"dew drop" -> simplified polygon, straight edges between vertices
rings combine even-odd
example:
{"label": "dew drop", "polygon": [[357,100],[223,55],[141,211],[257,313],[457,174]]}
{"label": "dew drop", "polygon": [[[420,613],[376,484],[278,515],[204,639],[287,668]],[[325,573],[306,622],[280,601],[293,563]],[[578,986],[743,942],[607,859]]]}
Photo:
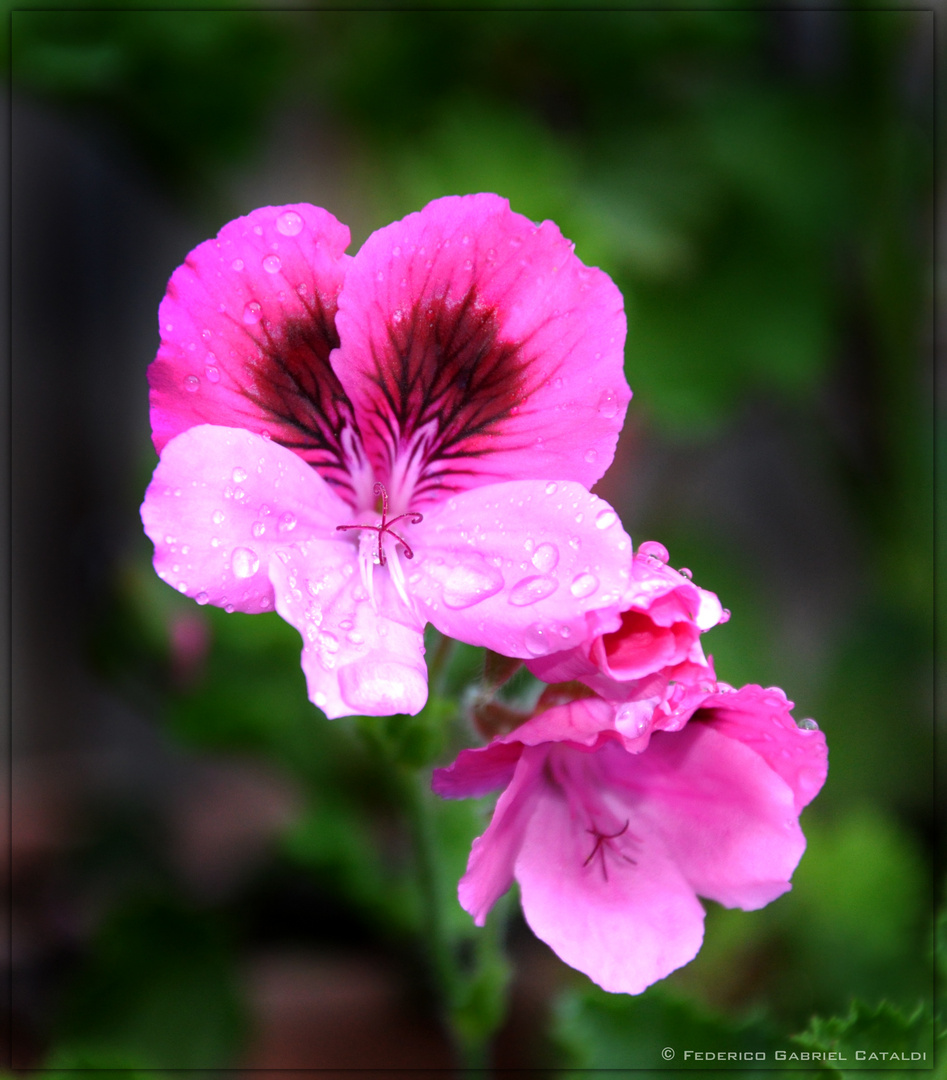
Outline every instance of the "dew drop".
{"label": "dew drop", "polygon": [[243,320],[245,324],[252,325],[258,323],[262,316],[262,309],[260,303],[254,300],[247,303],[244,308],[243,315]]}
{"label": "dew drop", "polygon": [[186,581],[180,581],[177,585],[177,590],[181,593],[186,593],[188,587]]}
{"label": "dew drop", "polygon": [[558,485],[554,482],[549,482],[545,487],[545,493],[549,496],[554,495],[558,490]]}
{"label": "dew drop", "polygon": [[281,534],[290,532],[294,529],[297,523],[296,517],[292,512],[286,511],[280,518],[278,524],[278,529]]}
{"label": "dew drop", "polygon": [[276,220],[276,228],[282,235],[289,236],[294,236],[299,234],[303,227],[304,222],[300,214],[292,210],[288,210],[280,214]]}
{"label": "dew drop", "polygon": [[589,572],[585,572],[575,577],[570,587],[570,591],[575,598],[579,599],[583,599],[593,594],[599,588],[599,581],[595,575]]}
{"label": "dew drop", "polygon": [[234,468],[231,475],[233,482],[239,484],[247,479],[247,472],[239,466]]}
{"label": "dew drop", "polygon": [[618,399],[616,393],[612,390],[604,390],[600,397],[598,404],[598,411],[605,419],[610,419],[617,415],[618,409]]}
{"label": "dew drop", "polygon": [[718,625],[722,625],[730,621],[732,612],[728,609],[723,607],[720,618],[718,621]]}
{"label": "dew drop", "polygon": [[200,381],[198,377],[194,375],[188,375],[184,380],[184,385],[186,390],[191,393],[198,392],[200,385]]}
{"label": "dew drop", "polygon": [[819,724],[812,718],[803,718],[797,722],[797,727],[802,730],[809,731],[819,730]]}
{"label": "dew drop", "polygon": [[318,691],[313,694],[313,702],[317,707],[322,708],[327,704],[327,699],[325,693]]}
{"label": "dew drop", "polygon": [[256,552],[249,548],[238,547],[233,550],[231,557],[231,568],[235,577],[243,579],[251,577],[259,570],[260,560]]}
{"label": "dew drop", "polygon": [[229,603],[224,606],[225,612],[229,614],[234,613],[235,609],[234,605]]}
{"label": "dew drop", "polygon": [[526,629],[524,636],[524,641],[527,651],[534,656],[541,656],[551,652],[553,647],[550,638],[550,636],[542,626],[538,624],[533,624]]}
{"label": "dew drop", "polygon": [[533,555],[531,560],[534,567],[542,573],[546,574],[553,570],[559,562],[559,553],[558,549],[554,544],[546,542],[539,545]]}
{"label": "dew drop", "polygon": [[266,527],[262,521],[255,521],[250,528],[253,536],[258,539],[264,535]]}
{"label": "dew drop", "polygon": [[479,603],[500,591],[504,584],[504,579],[498,571],[481,560],[475,563],[459,563],[451,568],[443,583],[443,600],[446,607],[455,610],[461,610]]}
{"label": "dew drop", "polygon": [[209,382],[214,383],[219,382],[220,376],[219,369],[215,366],[209,365],[205,367],[205,375]]}
{"label": "dew drop", "polygon": [[618,519],[618,515],[610,507],[601,511],[596,515],[595,522],[596,528],[603,530],[610,527],[616,523]]}
{"label": "dew drop", "polygon": [[686,567],[681,567],[678,572],[684,577],[689,580],[692,579],[692,571]]}
{"label": "dew drop", "polygon": [[234,259],[231,265],[233,270],[238,272],[243,270],[245,265],[242,259],[236,258],[238,259]]}
{"label": "dew drop", "polygon": [[337,637],[329,631],[324,631],[319,634],[319,640],[325,650],[330,653],[336,653],[339,649],[339,643]]}
{"label": "dew drop", "polygon": [[209,594],[205,591],[201,591],[196,595],[195,599],[197,604],[202,605],[206,605],[209,601]]}
{"label": "dew drop", "polygon": [[511,590],[508,597],[508,602],[515,606],[527,606],[549,597],[558,587],[558,583],[554,578],[540,575],[525,578],[518,582]]}
{"label": "dew drop", "polygon": [[266,272],[272,274],[279,272],[282,266],[280,258],[277,255],[272,254],[265,256],[262,262],[263,267]]}
{"label": "dew drop", "polygon": [[637,554],[654,559],[663,564],[667,563],[669,558],[669,554],[665,546],[659,542],[655,541],[646,541],[639,546]]}
{"label": "dew drop", "polygon": [[222,511],[218,509],[213,512],[212,516],[212,520],[214,524],[218,525],[222,524],[225,519],[225,515]]}

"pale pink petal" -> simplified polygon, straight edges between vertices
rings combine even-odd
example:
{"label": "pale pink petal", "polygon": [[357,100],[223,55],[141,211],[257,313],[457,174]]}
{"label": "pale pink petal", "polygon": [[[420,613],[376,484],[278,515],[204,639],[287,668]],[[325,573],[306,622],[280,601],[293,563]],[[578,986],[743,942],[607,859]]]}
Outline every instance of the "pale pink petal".
{"label": "pale pink petal", "polygon": [[479,797],[509,784],[512,780],[516,764],[522,751],[522,744],[518,742],[493,741],[489,746],[464,750],[450,766],[433,770],[432,791],[444,798],[458,798]]}
{"label": "pale pink petal", "polygon": [[596,608],[614,626],[628,578],[630,561],[630,541],[610,506],[575,483],[521,481],[494,485],[464,492],[425,512],[423,523],[414,530],[415,558],[407,572],[408,589],[419,602],[419,611],[444,634],[514,657],[534,657],[560,649],[586,632],[586,613]]}
{"label": "pale pink petal", "polygon": [[509,889],[513,880],[513,869],[542,785],[541,772],[545,759],[545,750],[527,748],[517,761],[512,781],[498,799],[490,825],[482,836],[474,840],[466,871],[458,886],[458,896],[461,906],[472,915],[476,924],[482,926],[497,899]]}
{"label": "pale pink petal", "polygon": [[[607,806],[600,790],[564,790],[547,779],[540,789],[522,841],[515,868],[524,915],[533,932],[564,960],[608,991],[635,994],[694,958],[702,942],[704,913],[692,887],[678,869],[659,836],[642,829],[630,810],[614,799]],[[566,746],[555,749],[561,766],[563,755],[578,757],[580,752]],[[605,749],[636,761],[616,746]],[[595,771],[595,762],[588,760],[590,779]],[[604,750],[583,757],[597,758]]]}
{"label": "pale pink petal", "polygon": [[302,662],[311,700],[329,716],[416,714],[427,700],[427,677],[423,645],[423,625],[399,598],[386,572],[376,572],[370,596],[358,571],[355,546],[345,541],[337,541],[293,549],[270,564],[279,614],[298,629],[303,639]]}
{"label": "pale pink petal", "polygon": [[728,906],[749,910],[761,907],[789,889],[789,880],[805,848],[791,789],[760,755],[742,743],[725,737],[708,725],[692,721],[682,731],[653,733],[646,754],[620,756],[613,752],[603,762],[610,785],[625,792],[625,797],[634,808],[633,829],[661,838],[665,849],[698,894]]}
{"label": "pale pink petal", "polygon": [[792,704],[779,688],[763,688],[757,685],[749,685],[735,692],[715,694],[705,699],[697,716],[721,734],[744,744],[757,753],[792,788],[797,812],[810,802],[821,789],[827,776],[827,748],[824,734],[820,731],[798,728],[791,715]]}
{"label": "pale pink petal", "polygon": [[348,270],[336,318],[342,345],[332,361],[353,403],[376,476],[398,488],[406,471],[415,485],[416,506],[440,497],[440,488],[455,491],[504,480],[550,477],[592,485],[610,465],[630,395],[623,371],[625,320],[621,295],[606,273],[583,265],[552,221],[538,226],[510,210],[507,201],[493,194],[443,198],[370,236]]}
{"label": "pale pink petal", "polygon": [[336,302],[350,258],[344,254],[350,231],[325,210],[306,204],[263,208],[227,224],[214,239],[200,244],[173,274],[159,312],[161,346],[149,373],[154,444],[159,453],[170,438],[194,426],[206,423],[241,428],[274,439],[317,467],[353,503],[345,462],[359,454],[350,404],[328,360],[338,341],[335,325]]}
{"label": "pale pink petal", "polygon": [[143,527],[155,545],[154,567],[162,579],[198,601],[245,612],[272,610],[274,596],[268,573],[271,553],[304,538],[335,538],[335,525],[351,517],[351,510],[313,469],[291,452],[246,431],[203,424],[185,432],[166,444],[141,508]]}

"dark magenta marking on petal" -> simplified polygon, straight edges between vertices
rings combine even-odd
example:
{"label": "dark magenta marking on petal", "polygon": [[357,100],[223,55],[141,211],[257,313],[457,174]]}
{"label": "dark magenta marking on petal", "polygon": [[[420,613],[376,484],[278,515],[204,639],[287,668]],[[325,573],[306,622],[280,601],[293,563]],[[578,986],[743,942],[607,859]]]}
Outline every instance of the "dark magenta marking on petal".
{"label": "dark magenta marking on petal", "polygon": [[[489,453],[491,438],[525,396],[529,361],[524,354],[523,343],[501,341],[496,311],[479,303],[472,288],[460,302],[450,302],[444,297],[422,299],[398,322],[388,322],[389,349],[386,358],[374,353],[375,380],[382,394],[373,421],[394,453],[400,436],[402,450],[407,443],[420,473],[415,493],[422,496],[429,489],[457,486],[450,479],[477,472],[464,464],[465,460]],[[427,439],[415,440],[414,436],[430,427],[432,433]]]}
{"label": "dark magenta marking on petal", "polygon": [[293,451],[318,470],[325,480],[340,490],[339,494],[351,501],[352,493],[347,456],[359,452],[360,442],[356,436],[344,447],[342,436],[346,428],[357,431],[351,404],[329,361],[330,352],[340,344],[334,322],[334,311],[327,311],[317,297],[307,304],[309,317],[289,319],[275,327],[264,322],[245,330],[258,346],[258,359],[244,362],[244,371],[247,377],[240,391],[264,416],[272,417],[272,426],[263,423],[273,441]]}

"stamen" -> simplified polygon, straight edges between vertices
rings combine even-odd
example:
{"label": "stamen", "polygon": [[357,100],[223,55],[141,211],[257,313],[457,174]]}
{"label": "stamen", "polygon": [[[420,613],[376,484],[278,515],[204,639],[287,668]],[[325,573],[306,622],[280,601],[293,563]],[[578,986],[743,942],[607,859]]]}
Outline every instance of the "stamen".
{"label": "stamen", "polygon": [[[630,819],[624,823],[621,829],[612,834],[601,833],[597,828],[586,829],[586,832],[595,837],[595,843],[592,850],[583,863],[583,867],[588,866],[597,853],[601,855],[601,866],[604,880],[608,882],[608,875],[603,842],[614,840],[623,835],[628,830]],[[635,860],[614,849],[610,849],[625,861],[633,865],[638,865]]]}
{"label": "stamen", "polygon": [[401,544],[406,558],[413,559],[414,555],[413,551],[405,539],[391,528],[393,524],[405,518],[409,519],[410,523],[417,524],[423,520],[423,515],[418,512],[408,512],[400,514],[388,521],[387,517],[388,509],[388,494],[384,484],[376,481],[373,486],[374,495],[382,497],[382,519],[380,525],[360,524],[341,525],[336,527],[338,532],[353,529],[363,530],[367,529],[378,533],[377,563],[385,566],[386,562],[382,541],[383,534],[388,532]]}

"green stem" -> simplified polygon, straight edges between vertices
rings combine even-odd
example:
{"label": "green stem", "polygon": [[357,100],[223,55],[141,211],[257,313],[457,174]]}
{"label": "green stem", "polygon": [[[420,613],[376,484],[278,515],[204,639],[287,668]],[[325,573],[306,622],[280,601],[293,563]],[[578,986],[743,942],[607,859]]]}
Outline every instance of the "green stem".
{"label": "green stem", "polygon": [[[503,1019],[507,974],[501,939],[502,912],[494,912],[483,929],[471,926],[469,935],[452,932],[447,915],[448,905],[457,906],[455,887],[445,870],[434,811],[436,803],[425,774],[404,774],[404,787],[412,830],[425,918],[424,934],[432,974],[443,1003],[444,1020],[451,1037],[456,1058],[465,1075],[488,1076],[492,1038]],[[463,962],[462,945],[468,945],[468,963]]]}

